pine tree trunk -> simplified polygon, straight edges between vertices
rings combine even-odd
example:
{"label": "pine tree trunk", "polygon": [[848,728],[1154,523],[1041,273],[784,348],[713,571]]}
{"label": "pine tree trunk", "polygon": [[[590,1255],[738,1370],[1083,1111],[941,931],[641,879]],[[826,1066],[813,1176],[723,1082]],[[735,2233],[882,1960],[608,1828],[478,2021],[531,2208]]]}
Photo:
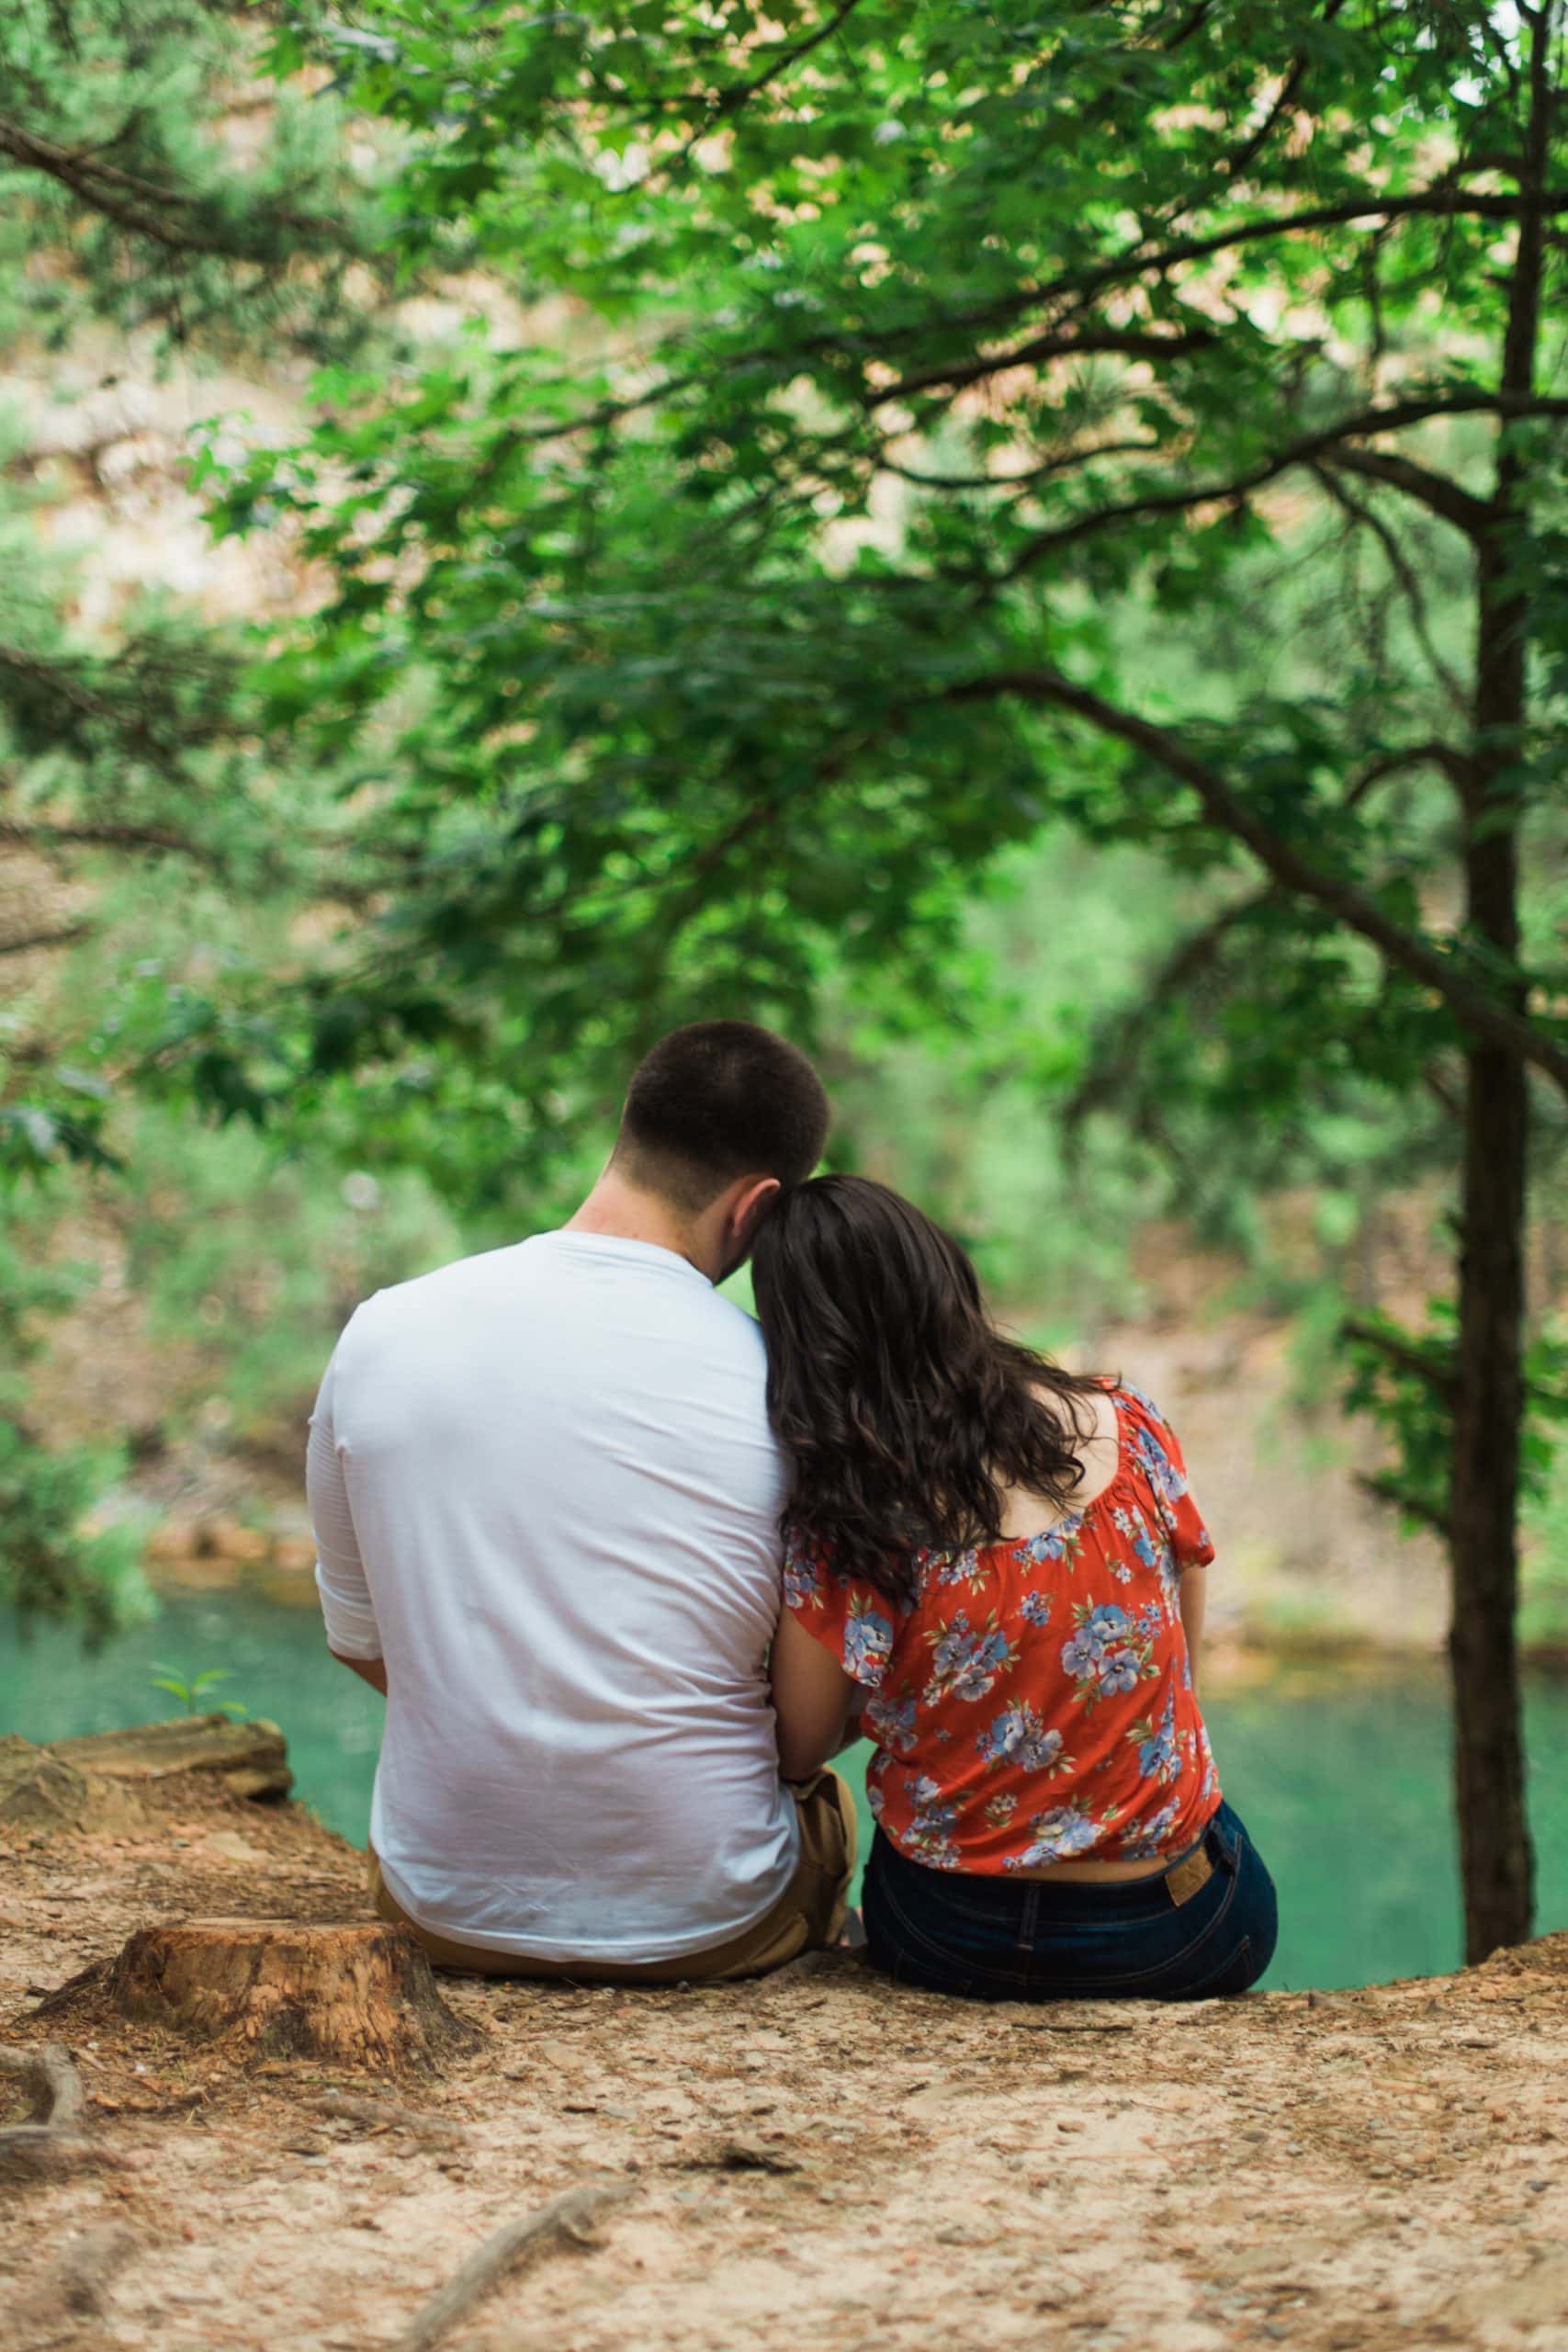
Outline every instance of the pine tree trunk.
{"label": "pine tree trunk", "polygon": [[[1450,1510],[1453,1604],[1450,1646],[1455,1707],[1455,1774],[1468,1960],[1529,1937],[1533,1916],[1533,1857],[1528,1824],[1517,1631],[1519,1459],[1524,1419],[1525,1258],[1529,1091],[1525,1066],[1487,1046],[1467,1055],[1457,1374]],[[1517,778],[1529,713],[1529,601],[1510,577],[1528,523],[1527,477],[1504,423],[1489,524],[1478,536],[1474,749],[1464,806],[1466,919],[1469,934],[1511,964],[1518,953],[1517,863],[1520,798]],[[1501,389],[1524,398],[1533,390],[1543,272],[1543,214],[1530,207],[1521,216],[1500,375]],[[1554,91],[1551,83],[1551,9],[1531,24],[1529,118],[1521,131],[1520,193],[1538,197],[1546,184]],[[1527,1010],[1525,991],[1514,990],[1515,1009]]]}

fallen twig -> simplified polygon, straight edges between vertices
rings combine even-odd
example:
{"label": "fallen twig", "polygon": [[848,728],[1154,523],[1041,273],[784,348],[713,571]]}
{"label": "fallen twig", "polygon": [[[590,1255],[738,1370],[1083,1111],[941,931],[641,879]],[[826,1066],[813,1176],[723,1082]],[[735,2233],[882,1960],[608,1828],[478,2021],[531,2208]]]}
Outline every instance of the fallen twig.
{"label": "fallen twig", "polygon": [[63,2046],[46,2043],[31,2050],[0,2049],[0,2074],[19,2083],[31,2101],[31,2120],[0,2131],[0,2177],[33,2178],[55,2176],[95,2159],[97,2151],[81,2130],[86,2098],[78,2072]]}
{"label": "fallen twig", "polygon": [[467,2140],[474,2137],[472,2128],[462,2121],[388,2101],[331,2090],[321,2095],[314,2103],[320,2113],[364,2123],[370,2126],[396,2129],[432,2138]]}
{"label": "fallen twig", "polygon": [[427,2352],[462,2321],[507,2273],[532,2254],[563,2242],[589,2243],[581,2226],[602,2211],[634,2194],[638,2184],[628,2180],[607,2180],[566,2191],[532,2213],[502,2226],[485,2241],[443,2288],[428,2301],[393,2346],[391,2352]]}

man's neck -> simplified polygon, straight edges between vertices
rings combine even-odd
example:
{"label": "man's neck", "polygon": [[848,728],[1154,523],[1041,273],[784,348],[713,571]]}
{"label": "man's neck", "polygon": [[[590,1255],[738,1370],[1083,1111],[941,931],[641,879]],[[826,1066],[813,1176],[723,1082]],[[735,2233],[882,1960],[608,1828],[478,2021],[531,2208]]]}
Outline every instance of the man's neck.
{"label": "man's neck", "polygon": [[660,1247],[684,1259],[712,1283],[717,1275],[692,1226],[667,1201],[630,1183],[612,1168],[605,1170],[564,1229],[568,1231],[611,1236]]}

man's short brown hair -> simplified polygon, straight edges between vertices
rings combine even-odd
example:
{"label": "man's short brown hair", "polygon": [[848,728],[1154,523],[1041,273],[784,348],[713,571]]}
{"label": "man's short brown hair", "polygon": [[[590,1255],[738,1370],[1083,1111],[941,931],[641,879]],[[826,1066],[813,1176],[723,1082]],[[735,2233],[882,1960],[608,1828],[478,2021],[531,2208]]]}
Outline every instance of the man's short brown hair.
{"label": "man's short brown hair", "polygon": [[626,1096],[614,1162],[634,1182],[660,1193],[690,1214],[705,1208],[726,1185],[743,1174],[772,1175],[786,1187],[804,1181],[817,1165],[826,1139],[830,1114],[825,1091],[808,1058],[778,1035],[746,1021],[724,1020],[694,1023],[671,1032],[656,1045],[635,1071]]}

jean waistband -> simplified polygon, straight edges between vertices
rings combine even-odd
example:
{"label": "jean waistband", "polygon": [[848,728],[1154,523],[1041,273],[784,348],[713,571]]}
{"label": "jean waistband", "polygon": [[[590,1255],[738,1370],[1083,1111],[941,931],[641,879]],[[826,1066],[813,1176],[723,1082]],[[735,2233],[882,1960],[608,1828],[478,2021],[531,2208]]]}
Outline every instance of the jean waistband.
{"label": "jean waistband", "polygon": [[869,1865],[919,1889],[927,1899],[1007,1920],[1021,1913],[1027,1898],[1034,1895],[1036,1918],[1080,1921],[1121,1914],[1169,1911],[1173,1899],[1166,1883],[1170,1873],[1201,1851],[1206,1851],[1216,1868],[1235,1869],[1245,1828],[1228,1806],[1222,1804],[1197,1836],[1160,1871],[1141,1878],[1122,1881],[1066,1881],[1034,1877],[1026,1880],[1004,1873],[965,1873],[933,1870],[899,1853],[881,1829],[876,1833]]}

